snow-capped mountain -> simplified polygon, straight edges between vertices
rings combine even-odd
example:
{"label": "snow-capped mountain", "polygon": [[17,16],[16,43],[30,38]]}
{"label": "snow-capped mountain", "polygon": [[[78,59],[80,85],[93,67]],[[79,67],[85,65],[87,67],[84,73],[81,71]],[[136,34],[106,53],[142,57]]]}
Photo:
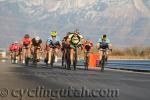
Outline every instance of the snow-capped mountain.
{"label": "snow-capped mountain", "polygon": [[115,45],[120,46],[132,45],[141,44],[146,45],[148,40],[150,43],[149,35],[150,37],[150,0],[0,0],[0,33],[2,38],[0,41],[4,42],[7,37],[6,35],[14,35],[9,37],[9,42],[15,39],[21,39],[19,38],[25,34],[23,33],[37,33],[45,39],[46,39],[49,34],[51,30],[57,30],[61,34],[65,35],[65,32],[72,31],[78,27],[85,37],[96,40],[99,38],[101,33],[107,33],[110,37]]}

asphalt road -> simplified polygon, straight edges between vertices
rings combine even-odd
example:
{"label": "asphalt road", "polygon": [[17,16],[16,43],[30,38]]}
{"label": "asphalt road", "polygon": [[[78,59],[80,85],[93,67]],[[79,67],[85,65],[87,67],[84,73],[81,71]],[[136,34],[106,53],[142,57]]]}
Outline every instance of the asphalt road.
{"label": "asphalt road", "polygon": [[[7,63],[0,63],[0,100],[149,100],[150,96],[150,73],[147,73],[123,71],[107,69],[102,73],[98,70],[91,70],[87,71],[79,69],[75,70],[77,71],[71,70],[66,70],[59,67],[54,68],[52,69],[47,67],[43,65],[40,65],[36,67],[32,66],[26,66]],[[62,94],[64,93],[65,95]]]}

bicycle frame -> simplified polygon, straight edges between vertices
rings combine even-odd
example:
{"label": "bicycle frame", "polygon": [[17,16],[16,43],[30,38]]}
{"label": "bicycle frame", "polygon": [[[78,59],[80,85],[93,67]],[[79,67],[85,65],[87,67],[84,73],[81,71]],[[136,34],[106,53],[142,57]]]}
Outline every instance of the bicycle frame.
{"label": "bicycle frame", "polygon": [[74,70],[76,70],[77,62],[77,47],[79,46],[75,45],[74,51],[73,64]]}
{"label": "bicycle frame", "polygon": [[89,64],[89,53],[93,53],[89,51],[86,51],[85,54],[85,70],[88,70]]}
{"label": "bicycle frame", "polygon": [[27,50],[30,48],[28,47],[24,47],[26,48],[22,48],[26,50],[25,53],[25,64],[28,65],[29,61],[29,56],[28,58]]}
{"label": "bicycle frame", "polygon": [[18,56],[18,52],[16,51],[14,51],[13,56],[13,63],[17,63],[17,62],[18,58],[17,60]]}
{"label": "bicycle frame", "polygon": [[65,68],[66,66],[68,70],[72,69],[70,67],[71,62],[70,55],[70,48],[66,48],[65,53]]}
{"label": "bicycle frame", "polygon": [[50,64],[52,68],[53,66],[53,64],[55,60],[55,49],[57,48],[55,44],[54,46],[50,47],[52,48],[51,59],[51,63]]}
{"label": "bicycle frame", "polygon": [[38,46],[34,46],[34,50],[33,57],[33,63],[36,64],[37,64],[37,50],[39,49]]}
{"label": "bicycle frame", "polygon": [[105,49],[100,49],[101,52],[102,50],[102,57],[100,61],[101,67],[101,72],[103,72],[104,71],[105,61],[106,63],[105,59],[106,61],[106,56],[107,54],[106,53],[108,49],[107,48]]}
{"label": "bicycle frame", "polygon": [[64,66],[65,58],[65,50],[61,51],[63,52],[62,57],[62,66]]}

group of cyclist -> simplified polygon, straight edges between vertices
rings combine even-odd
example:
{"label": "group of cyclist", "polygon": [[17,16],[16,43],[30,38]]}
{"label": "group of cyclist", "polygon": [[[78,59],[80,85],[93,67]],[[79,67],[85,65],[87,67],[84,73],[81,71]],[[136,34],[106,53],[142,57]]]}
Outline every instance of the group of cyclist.
{"label": "group of cyclist", "polygon": [[[23,63],[23,64],[26,63],[26,60],[29,60],[34,58],[35,57],[34,54],[36,54],[36,60],[37,64],[39,61],[40,63],[41,51],[44,51],[44,59],[45,63],[50,64],[51,62],[52,56],[51,56],[53,52],[55,55],[55,60],[53,61],[57,62],[57,57],[60,55],[58,54],[60,49],[64,58],[66,58],[65,55],[68,51],[65,51],[69,48],[70,65],[72,65],[74,63],[74,59],[75,49],[77,49],[77,54],[79,58],[76,59],[78,59],[81,57],[82,51],[86,52],[92,51],[92,50],[94,47],[93,43],[89,40],[84,38],[83,37],[80,33],[79,30],[76,29],[74,32],[68,32],[65,37],[61,40],[56,31],[52,31],[46,42],[43,47],[42,39],[38,36],[33,37],[35,38],[31,38],[29,34],[25,34],[25,35],[20,43],[17,41],[11,44],[9,48],[10,54],[11,59],[14,59],[14,53],[16,56],[16,51],[17,53],[17,60]],[[112,49],[112,44],[111,44],[109,39],[108,39],[106,34],[103,34],[96,44],[96,48],[98,49],[105,48]],[[102,57],[102,51],[99,50],[100,56],[100,60]],[[86,59],[85,55],[84,54],[84,59]]]}

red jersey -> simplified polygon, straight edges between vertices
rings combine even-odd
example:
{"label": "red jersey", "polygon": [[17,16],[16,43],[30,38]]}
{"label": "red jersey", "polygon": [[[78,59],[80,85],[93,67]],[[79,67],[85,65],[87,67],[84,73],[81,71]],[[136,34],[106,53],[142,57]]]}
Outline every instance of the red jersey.
{"label": "red jersey", "polygon": [[15,51],[19,51],[20,49],[20,45],[16,44],[14,44],[12,48],[14,52]]}
{"label": "red jersey", "polygon": [[15,44],[11,44],[9,47],[9,51],[13,51],[13,45]]}
{"label": "red jersey", "polygon": [[83,45],[84,49],[85,50],[91,50],[89,49],[93,48],[93,43],[90,41],[86,42],[85,41]]}
{"label": "red jersey", "polygon": [[24,46],[28,46],[31,42],[31,39],[29,38],[23,38],[23,44]]}

